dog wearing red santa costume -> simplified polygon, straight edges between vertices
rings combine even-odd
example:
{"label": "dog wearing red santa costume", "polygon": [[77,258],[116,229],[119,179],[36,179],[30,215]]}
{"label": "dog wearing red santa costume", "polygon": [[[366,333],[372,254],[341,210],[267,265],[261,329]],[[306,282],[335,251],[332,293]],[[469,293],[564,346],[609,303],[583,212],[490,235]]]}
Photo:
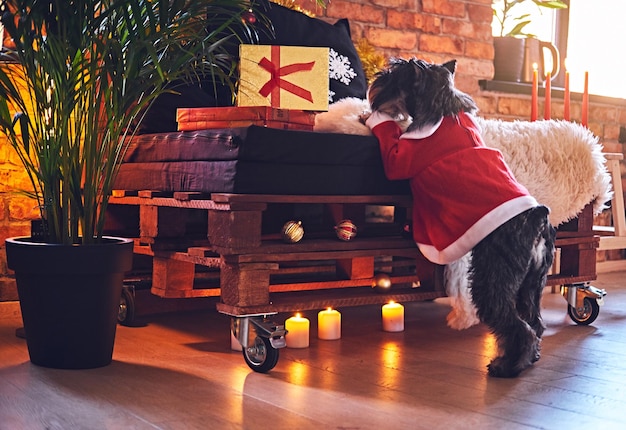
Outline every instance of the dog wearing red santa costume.
{"label": "dog wearing red santa costume", "polygon": [[[467,279],[478,317],[492,330],[498,342],[499,354],[488,366],[489,375],[497,377],[515,377],[539,359],[541,337],[545,328],[540,313],[540,299],[553,260],[555,231],[549,221],[549,209],[541,204],[517,181],[498,150],[485,146],[473,116],[478,109],[470,96],[454,87],[455,60],[439,65],[416,59],[393,59],[388,68],[377,75],[368,91],[371,112],[364,121],[378,139],[386,175],[391,180],[409,179],[414,202],[412,225],[413,237],[424,256],[434,263],[447,265],[449,270],[460,272]],[[410,124],[405,128],[398,125],[397,118]]]}

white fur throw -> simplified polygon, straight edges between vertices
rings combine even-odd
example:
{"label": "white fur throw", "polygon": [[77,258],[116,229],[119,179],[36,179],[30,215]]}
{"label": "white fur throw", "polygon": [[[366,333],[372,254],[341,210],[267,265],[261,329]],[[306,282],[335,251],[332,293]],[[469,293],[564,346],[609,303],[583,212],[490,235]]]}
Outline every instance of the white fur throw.
{"label": "white fur throw", "polygon": [[606,167],[606,161],[597,137],[586,128],[579,124],[561,120],[548,120],[531,122],[525,121],[506,122],[499,120],[476,118],[486,145],[500,150],[518,181],[526,186],[530,193],[541,203],[549,207],[551,223],[556,226],[576,217],[585,205],[593,202],[594,214],[601,212],[612,198],[611,179]]}
{"label": "white fur throw", "polygon": [[[551,209],[550,222],[555,226],[574,218],[589,203],[593,203],[594,214],[601,212],[612,196],[610,177],[598,138],[585,127],[568,121],[550,120],[530,122],[526,121],[517,121],[509,122],[478,117],[477,121],[486,145],[500,150],[515,176],[541,204],[547,205]],[[364,135],[371,135],[370,129],[359,121],[359,115],[369,110],[368,101],[355,98],[347,98],[330,105],[328,111],[316,115],[314,131]]]}
{"label": "white fur throw", "polygon": [[358,119],[363,112],[369,112],[370,108],[368,101],[356,98],[343,98],[336,102],[331,104],[327,112],[318,113],[315,117],[314,131],[323,132],[362,135],[371,135],[370,129]]}

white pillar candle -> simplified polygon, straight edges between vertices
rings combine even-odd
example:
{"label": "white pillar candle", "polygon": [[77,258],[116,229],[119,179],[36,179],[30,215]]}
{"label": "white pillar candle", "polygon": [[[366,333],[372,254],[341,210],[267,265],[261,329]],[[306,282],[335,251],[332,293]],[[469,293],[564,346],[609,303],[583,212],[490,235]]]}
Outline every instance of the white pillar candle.
{"label": "white pillar candle", "polygon": [[341,338],[341,314],[336,310],[329,308],[323,310],[318,313],[318,338],[325,340],[335,340]]}
{"label": "white pillar candle", "polygon": [[382,319],[383,331],[390,332],[400,332],[404,330],[404,306],[398,303],[392,301],[382,306]]}
{"label": "white pillar candle", "polygon": [[285,321],[285,328],[288,332],[285,338],[287,347],[292,348],[305,348],[309,347],[309,331],[310,323],[308,319],[303,317],[298,313],[294,316],[289,318]]}

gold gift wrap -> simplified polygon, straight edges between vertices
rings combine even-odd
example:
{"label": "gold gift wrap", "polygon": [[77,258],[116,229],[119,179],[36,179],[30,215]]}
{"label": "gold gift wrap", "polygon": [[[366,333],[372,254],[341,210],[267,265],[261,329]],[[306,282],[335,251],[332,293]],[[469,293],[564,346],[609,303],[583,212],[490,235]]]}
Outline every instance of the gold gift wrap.
{"label": "gold gift wrap", "polygon": [[241,44],[240,49],[240,78],[237,96],[237,106],[267,106],[286,109],[317,111],[326,111],[328,107],[329,78],[328,74],[329,48],[291,46],[263,45],[251,45]]}

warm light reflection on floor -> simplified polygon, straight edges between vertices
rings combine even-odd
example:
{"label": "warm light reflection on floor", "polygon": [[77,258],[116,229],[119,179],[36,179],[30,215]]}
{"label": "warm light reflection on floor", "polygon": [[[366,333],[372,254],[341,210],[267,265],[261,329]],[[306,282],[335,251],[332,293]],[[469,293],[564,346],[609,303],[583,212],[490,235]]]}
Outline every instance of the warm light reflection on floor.
{"label": "warm light reflection on floor", "polygon": [[498,353],[498,349],[496,339],[494,335],[490,333],[486,333],[483,337],[482,346],[482,353],[491,360],[496,357]]}
{"label": "warm light reflection on floor", "polygon": [[309,366],[299,362],[290,362],[287,371],[289,377],[289,381],[293,384],[299,386],[304,386],[309,384],[310,372]]}
{"label": "warm light reflection on floor", "polygon": [[[225,414],[232,422],[243,423],[245,415],[244,406],[242,402],[243,400],[241,396],[232,397],[232,401],[228,402],[226,407]],[[231,372],[226,374],[229,382],[229,386],[237,393],[244,393],[246,380],[249,375],[249,371],[244,371],[240,372]]]}
{"label": "warm light reflection on floor", "polygon": [[399,380],[399,369],[401,365],[402,358],[401,351],[401,346],[394,342],[389,341],[382,345],[380,360],[381,361],[379,385],[386,387],[397,387]]}

